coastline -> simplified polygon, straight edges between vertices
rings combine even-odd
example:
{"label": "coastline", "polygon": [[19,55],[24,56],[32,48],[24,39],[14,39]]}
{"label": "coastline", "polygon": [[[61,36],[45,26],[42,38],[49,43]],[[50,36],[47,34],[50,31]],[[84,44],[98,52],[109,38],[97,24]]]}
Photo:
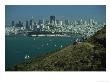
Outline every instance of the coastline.
{"label": "coastline", "polygon": [[106,32],[104,27],[103,29],[99,30],[96,34],[91,37],[83,42],[74,43],[62,49],[55,52],[49,53],[44,56],[38,58],[32,59],[32,61],[29,60],[29,61],[19,64],[18,64],[14,67],[12,71],[106,71]]}

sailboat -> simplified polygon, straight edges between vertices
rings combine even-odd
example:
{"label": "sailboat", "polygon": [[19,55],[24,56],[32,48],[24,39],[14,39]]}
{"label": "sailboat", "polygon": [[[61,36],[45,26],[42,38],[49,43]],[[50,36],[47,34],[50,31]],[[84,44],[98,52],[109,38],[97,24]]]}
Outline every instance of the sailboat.
{"label": "sailboat", "polygon": [[29,59],[30,57],[30,56],[26,54],[25,57],[25,59]]}

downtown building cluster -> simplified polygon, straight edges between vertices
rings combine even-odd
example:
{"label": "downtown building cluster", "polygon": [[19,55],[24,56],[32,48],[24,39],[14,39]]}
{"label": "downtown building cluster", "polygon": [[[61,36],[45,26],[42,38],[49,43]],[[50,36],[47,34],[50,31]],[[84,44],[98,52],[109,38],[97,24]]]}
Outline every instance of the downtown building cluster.
{"label": "downtown building cluster", "polygon": [[50,19],[46,20],[42,19],[44,20],[39,19],[41,20],[35,21],[33,16],[30,20],[26,20],[25,22],[20,21],[16,23],[14,22],[16,21],[12,21],[10,26],[6,26],[5,30],[5,34],[8,35],[15,34],[13,35],[22,34],[26,34],[30,32],[42,33],[46,32],[44,33],[50,33],[54,34],[57,33],[68,34],[72,34],[77,33],[82,35],[83,36],[87,36],[87,37],[92,35],[99,30],[106,24],[104,23],[100,24],[99,25],[97,21],[93,19],[89,19],[89,21],[83,20],[84,19],[76,20],[71,20],[65,19],[59,20],[55,18],[57,17],[53,16],[50,16]]}

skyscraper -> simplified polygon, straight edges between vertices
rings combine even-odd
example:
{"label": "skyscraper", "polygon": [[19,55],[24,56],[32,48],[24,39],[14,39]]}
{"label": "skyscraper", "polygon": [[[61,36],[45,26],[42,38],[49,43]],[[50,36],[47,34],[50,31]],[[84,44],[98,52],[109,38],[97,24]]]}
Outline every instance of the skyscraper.
{"label": "skyscraper", "polygon": [[83,25],[83,21],[84,20],[80,19],[80,25]]}
{"label": "skyscraper", "polygon": [[39,25],[43,24],[43,20],[39,20],[38,25]]}
{"label": "skyscraper", "polygon": [[16,25],[16,27],[23,27],[23,24],[20,20]]}
{"label": "skyscraper", "polygon": [[31,30],[32,28],[32,20],[30,20],[30,25],[29,26]]}
{"label": "skyscraper", "polygon": [[89,20],[90,26],[94,25],[93,24],[94,20],[92,19]]}
{"label": "skyscraper", "polygon": [[13,27],[15,24],[13,20],[11,26]]}
{"label": "skyscraper", "polygon": [[69,20],[65,20],[65,25],[69,25]]}
{"label": "skyscraper", "polygon": [[50,24],[55,25],[55,16],[50,16]]}
{"label": "skyscraper", "polygon": [[26,23],[26,29],[29,30],[29,25],[27,20]]}
{"label": "skyscraper", "polygon": [[34,20],[32,15],[32,19],[30,21],[30,29],[33,30],[34,28],[33,29],[34,24]]}

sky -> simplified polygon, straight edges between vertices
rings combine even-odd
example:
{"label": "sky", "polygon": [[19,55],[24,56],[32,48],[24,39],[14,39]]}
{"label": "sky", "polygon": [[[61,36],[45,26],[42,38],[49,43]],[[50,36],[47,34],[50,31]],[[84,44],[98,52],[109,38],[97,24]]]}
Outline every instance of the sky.
{"label": "sky", "polygon": [[32,16],[37,20],[38,19],[49,19],[49,16],[53,15],[56,16],[56,19],[63,19],[76,20],[80,20],[81,18],[85,20],[90,20],[88,19],[93,18],[99,22],[106,22],[106,6],[104,5],[6,5],[5,8],[5,19],[6,25],[9,25],[10,24],[12,20],[16,21],[16,22],[20,20],[24,22],[24,21],[29,20],[30,20]]}

